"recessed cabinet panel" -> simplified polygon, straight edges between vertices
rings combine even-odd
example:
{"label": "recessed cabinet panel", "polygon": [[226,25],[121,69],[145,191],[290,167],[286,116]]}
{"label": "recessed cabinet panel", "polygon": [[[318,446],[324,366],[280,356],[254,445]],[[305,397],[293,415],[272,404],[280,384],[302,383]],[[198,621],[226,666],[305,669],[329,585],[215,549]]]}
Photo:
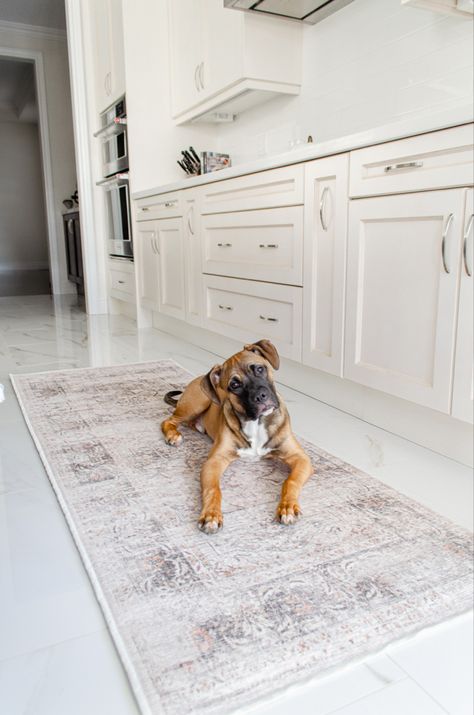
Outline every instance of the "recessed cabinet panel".
{"label": "recessed cabinet panel", "polygon": [[159,311],[158,263],[157,234],[154,223],[150,223],[147,227],[143,226],[138,230],[138,239],[135,254],[135,258],[137,262],[139,295],[140,304],[149,309]]}
{"label": "recessed cabinet panel", "polygon": [[250,281],[209,276],[204,276],[205,311],[204,318],[204,327],[232,338],[245,342],[254,339],[267,338],[275,342],[281,355],[296,360],[301,360],[301,309],[302,293],[301,288],[286,286],[278,286]]}
{"label": "recessed cabinet panel", "polygon": [[202,325],[202,312],[201,308],[202,298],[201,240],[199,205],[199,200],[195,193],[188,191],[183,198],[184,212],[184,262],[186,281],[185,289],[186,311],[186,321],[195,325]]}
{"label": "recessed cabinet panel", "polygon": [[453,392],[452,415],[458,419],[468,422],[473,422],[474,389],[473,376],[473,353],[474,337],[473,333],[474,317],[473,305],[474,301],[474,212],[473,191],[468,189],[463,226],[463,237],[458,318]]}
{"label": "recessed cabinet panel", "polygon": [[155,222],[157,236],[156,240],[158,251],[159,279],[159,296],[160,312],[167,315],[181,319],[185,319],[184,262],[182,220],[181,218],[159,220]]}
{"label": "recessed cabinet panel", "polygon": [[451,379],[454,351],[454,338],[464,194],[464,189],[420,194],[367,199],[351,202],[349,216],[345,359],[344,376],[366,385],[448,413],[451,399]]}
{"label": "recessed cabinet panel", "polygon": [[213,274],[302,286],[303,253],[303,207],[288,207],[258,211],[248,211],[204,216],[202,220],[203,246],[203,272]]}
{"label": "recessed cabinet panel", "polygon": [[344,310],[345,272],[347,225],[347,214],[348,154],[316,160],[305,166],[305,215],[304,230],[305,234],[303,363],[342,377]]}

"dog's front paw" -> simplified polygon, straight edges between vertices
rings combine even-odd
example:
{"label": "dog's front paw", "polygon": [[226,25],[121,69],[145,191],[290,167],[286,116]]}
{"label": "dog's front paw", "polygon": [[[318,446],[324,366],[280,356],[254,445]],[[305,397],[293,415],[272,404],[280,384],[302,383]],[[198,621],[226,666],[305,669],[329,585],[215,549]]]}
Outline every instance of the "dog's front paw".
{"label": "dog's front paw", "polygon": [[281,501],[278,507],[277,512],[277,518],[279,522],[285,525],[289,525],[295,523],[298,518],[301,514],[301,510],[299,506],[296,502]]}
{"label": "dog's front paw", "polygon": [[208,534],[215,534],[218,530],[222,528],[223,524],[223,517],[221,512],[217,510],[210,510],[202,513],[199,520],[198,525],[200,529],[204,532]]}

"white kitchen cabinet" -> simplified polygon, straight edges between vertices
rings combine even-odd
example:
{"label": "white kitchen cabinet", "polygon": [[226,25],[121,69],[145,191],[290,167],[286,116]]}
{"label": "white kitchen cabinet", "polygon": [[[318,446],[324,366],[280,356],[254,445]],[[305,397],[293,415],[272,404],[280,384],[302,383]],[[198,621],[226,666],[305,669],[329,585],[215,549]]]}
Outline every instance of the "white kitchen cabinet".
{"label": "white kitchen cabinet", "polygon": [[224,7],[222,0],[169,0],[172,115],[180,123],[199,118],[211,121],[216,121],[216,113],[234,115],[277,94],[298,94],[301,82],[301,60],[302,28],[296,23],[285,23],[277,18],[265,17],[256,17]]}
{"label": "white kitchen cabinet", "polygon": [[162,219],[154,222],[156,233],[156,247],[158,254],[158,274],[159,312],[172,317],[184,320],[186,315],[185,298],[184,263],[182,218],[177,218]]}
{"label": "white kitchen cabinet", "polygon": [[202,322],[202,312],[201,308],[202,300],[201,244],[201,220],[199,206],[199,193],[189,190],[184,193],[183,201],[184,211],[184,260],[185,282],[185,318],[188,323],[200,326]]}
{"label": "white kitchen cabinet", "polygon": [[137,228],[137,239],[135,249],[135,258],[137,262],[138,274],[138,287],[140,304],[144,307],[156,311],[160,309],[158,276],[159,272],[158,255],[157,232],[155,228],[156,222],[149,222],[141,224]]}
{"label": "white kitchen cabinet", "polygon": [[452,415],[458,419],[469,422],[473,422],[473,398],[474,394],[473,373],[473,351],[474,337],[473,333],[474,315],[473,306],[474,300],[473,279],[474,267],[474,221],[473,190],[467,190],[466,205],[463,227],[463,240],[457,332],[453,390]]}
{"label": "white kitchen cabinet", "polygon": [[465,190],[461,189],[362,199],[351,202],[349,212],[344,377],[365,385],[446,413],[450,413],[452,375]]}
{"label": "white kitchen cabinet", "polygon": [[300,205],[271,209],[204,215],[202,219],[203,267],[204,273],[293,285],[302,285],[303,262],[303,209]]}
{"label": "white kitchen cabinet", "polygon": [[310,162],[305,167],[304,244],[303,359],[305,364],[342,377],[343,355],[345,274],[347,228],[349,154],[343,154]]}
{"label": "white kitchen cabinet", "polygon": [[94,63],[96,106],[97,111],[101,112],[125,93],[125,67],[124,62],[122,5],[120,0],[95,0],[89,4],[90,12],[90,19],[94,42]]}

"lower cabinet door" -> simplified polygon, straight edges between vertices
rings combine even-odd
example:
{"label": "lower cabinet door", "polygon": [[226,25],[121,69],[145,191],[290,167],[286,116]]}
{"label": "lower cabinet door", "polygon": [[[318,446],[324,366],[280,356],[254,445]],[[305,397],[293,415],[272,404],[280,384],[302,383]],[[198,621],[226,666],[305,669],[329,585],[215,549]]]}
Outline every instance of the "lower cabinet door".
{"label": "lower cabinet door", "polygon": [[159,309],[160,313],[184,320],[186,315],[185,304],[184,271],[182,217],[171,218],[155,221],[159,272],[158,282],[159,296]]}
{"label": "lower cabinet door", "polygon": [[139,295],[141,305],[147,308],[155,311],[159,310],[158,264],[157,233],[155,229],[155,222],[149,222],[149,225],[141,224],[138,231],[138,244],[136,248],[136,253],[138,272]]}
{"label": "lower cabinet door", "polygon": [[363,199],[351,201],[349,210],[344,377],[362,384],[446,413],[451,411],[451,392],[460,254],[461,250],[465,189],[450,190]]}
{"label": "lower cabinet door", "polygon": [[342,376],[346,244],[347,236],[347,225],[348,153],[308,162],[305,167],[304,270],[303,360],[305,364],[338,376]]}
{"label": "lower cabinet door", "polygon": [[195,194],[189,197],[185,196],[183,200],[184,206],[184,249],[185,286],[186,322],[200,326],[202,323],[202,312],[201,308],[202,298],[201,244],[200,219],[199,210]]}
{"label": "lower cabinet door", "polygon": [[474,276],[474,212],[473,190],[467,192],[466,208],[464,221],[459,304],[453,390],[452,415],[458,419],[473,423],[474,388],[473,379],[473,351],[474,337],[473,333],[474,315],[473,307],[474,299]]}
{"label": "lower cabinet door", "polygon": [[300,361],[301,355],[302,288],[236,279],[228,279],[216,276],[204,276],[204,327],[216,332],[244,343],[265,338],[274,342],[281,356]]}

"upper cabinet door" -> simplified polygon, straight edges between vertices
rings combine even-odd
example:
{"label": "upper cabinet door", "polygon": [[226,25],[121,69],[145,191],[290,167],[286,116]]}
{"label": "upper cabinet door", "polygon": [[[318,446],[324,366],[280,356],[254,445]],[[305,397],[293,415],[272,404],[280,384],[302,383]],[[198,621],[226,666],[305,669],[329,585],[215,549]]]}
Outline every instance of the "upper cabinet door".
{"label": "upper cabinet door", "polygon": [[90,10],[90,19],[94,44],[94,64],[96,95],[96,108],[98,112],[102,112],[116,100],[125,93],[125,75],[123,29],[122,5],[119,0],[96,0],[89,4]]}
{"label": "upper cabinet door", "polygon": [[157,245],[159,257],[159,278],[158,282],[159,290],[159,311],[166,315],[184,320],[186,315],[185,304],[184,269],[182,218],[171,218],[159,220],[155,222],[157,234]]}
{"label": "upper cabinet door", "polygon": [[345,267],[347,226],[347,195],[349,156],[345,154],[309,162],[305,167],[304,270],[303,363],[342,377]]}
{"label": "upper cabinet door", "polygon": [[201,64],[199,74],[199,80],[201,87],[199,99],[200,101],[224,89],[239,79],[243,74],[244,38],[243,28],[244,18],[243,14],[224,7],[222,0],[202,0],[203,14],[203,38]]}
{"label": "upper cabinet door", "polygon": [[473,312],[474,294],[473,286],[474,282],[474,200],[472,189],[467,191],[466,207],[463,228],[463,239],[459,305],[453,390],[452,415],[461,420],[473,423],[473,399],[474,395],[473,372],[473,351],[474,337],[473,332],[474,316]]}
{"label": "upper cabinet door", "polygon": [[122,3],[118,0],[109,0],[110,35],[111,41],[110,51],[111,73],[111,80],[110,84],[111,92],[111,103],[125,94],[125,68],[124,51]]}
{"label": "upper cabinet door", "polygon": [[201,101],[202,93],[202,76],[206,70],[201,66],[204,60],[203,53],[203,27],[206,8],[206,3],[201,0],[172,0],[168,5],[170,36],[171,92],[173,115],[177,115]]}
{"label": "upper cabinet door", "polygon": [[451,411],[451,391],[459,268],[464,211],[464,189],[355,200],[351,202],[349,211],[345,357],[344,376],[362,384],[446,413]]}

